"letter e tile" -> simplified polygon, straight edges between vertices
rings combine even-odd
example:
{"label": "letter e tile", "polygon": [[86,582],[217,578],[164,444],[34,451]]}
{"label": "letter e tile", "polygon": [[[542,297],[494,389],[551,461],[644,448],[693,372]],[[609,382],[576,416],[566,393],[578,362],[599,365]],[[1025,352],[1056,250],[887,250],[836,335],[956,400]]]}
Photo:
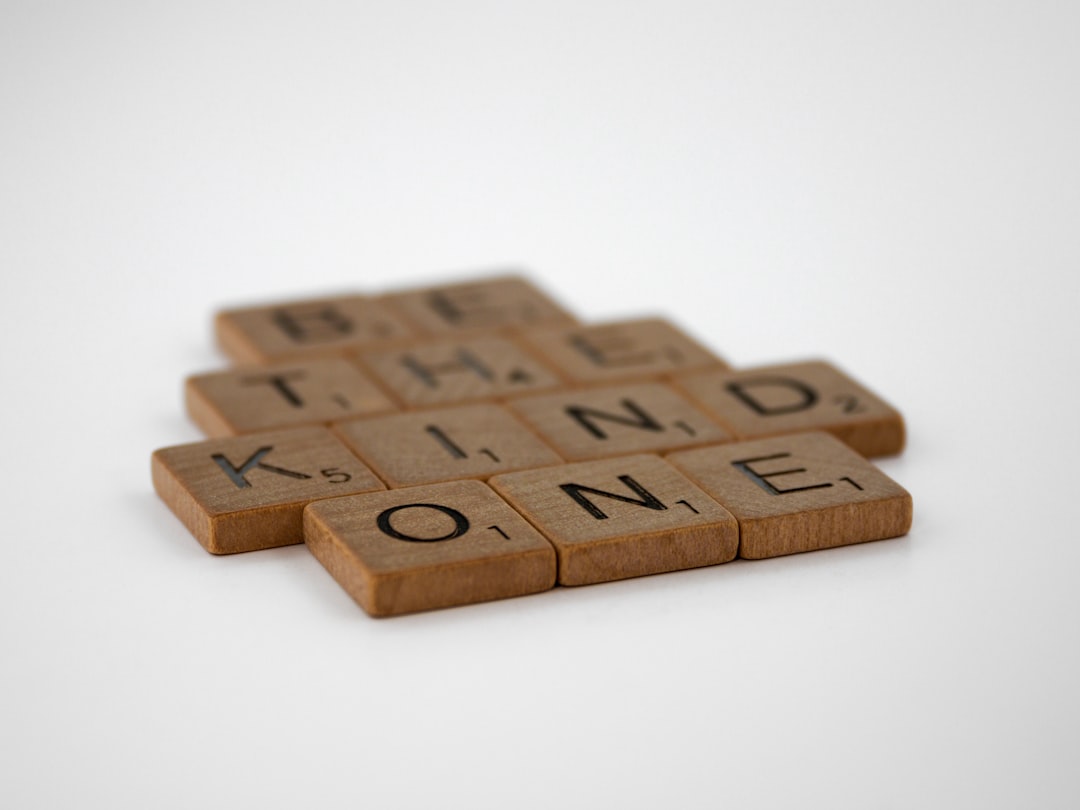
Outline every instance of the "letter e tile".
{"label": "letter e tile", "polygon": [[543,536],[481,481],[459,481],[328,500],[312,504],[304,513],[305,541],[314,556],[365,611],[374,616],[386,616],[530,594],[553,588],[556,576],[556,553]]}
{"label": "letter e tile", "polygon": [[912,496],[867,460],[830,434],[815,432],[677,452],[666,458],[736,516],[740,527],[740,557],[758,559],[894,537],[908,533],[912,518]]}
{"label": "letter e tile", "polygon": [[571,326],[528,330],[521,333],[520,338],[544,357],[561,373],[575,383],[581,385],[639,379],[657,379],[679,372],[712,368],[727,371],[727,364],[664,319],[650,318],[595,325]]}

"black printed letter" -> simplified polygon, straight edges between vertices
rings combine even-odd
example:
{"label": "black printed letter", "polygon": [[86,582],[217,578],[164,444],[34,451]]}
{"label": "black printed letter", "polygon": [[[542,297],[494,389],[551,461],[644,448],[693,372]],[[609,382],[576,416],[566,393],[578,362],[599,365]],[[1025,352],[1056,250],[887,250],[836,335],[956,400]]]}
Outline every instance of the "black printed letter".
{"label": "black printed letter", "polygon": [[241,381],[243,385],[270,384],[288,402],[294,407],[303,407],[303,401],[295,390],[286,382],[290,379],[296,380],[305,378],[306,374],[302,371],[295,372],[246,378]]}
{"label": "black printed letter", "polygon": [[735,461],[731,463],[757,485],[772,495],[777,495],[809,490],[832,487],[832,483],[822,483],[786,489],[779,489],[767,479],[779,476],[806,472],[806,468],[795,468],[766,473],[761,473],[753,469],[748,465],[758,462],[791,457],[791,453],[780,453],[768,456]]}
{"label": "black printed letter", "polygon": [[619,501],[638,505],[654,510],[662,511],[668,509],[663,503],[639,484],[629,475],[618,476],[619,480],[640,497],[641,500],[577,484],[567,484],[559,485],[561,489],[597,520],[607,519],[607,515],[581,493],[586,493]]}
{"label": "black printed letter", "polygon": [[331,305],[310,307],[306,309],[276,310],[272,316],[272,321],[296,343],[331,339],[353,333],[353,322]]}
{"label": "black printed letter", "polygon": [[[470,524],[467,518],[457,510],[442,505],[423,503],[396,506],[385,510],[378,515],[376,522],[379,529],[388,536],[400,540],[414,542],[434,542],[457,538],[469,531]],[[454,522],[454,529],[445,535],[437,537],[417,537],[401,533],[391,525],[390,519],[396,512],[413,508],[420,508],[433,509],[449,516]]]}
{"label": "black printed letter", "polygon": [[626,410],[633,414],[635,418],[620,415],[580,406],[566,406],[565,412],[574,419],[593,436],[599,439],[608,439],[607,434],[591,420],[602,419],[637,428],[656,432],[664,430],[663,426],[633,401],[629,399],[623,399],[620,403]]}
{"label": "black printed letter", "polygon": [[298,479],[308,479],[312,476],[265,464],[262,460],[274,447],[268,446],[259,449],[239,467],[234,466],[223,454],[212,454],[212,458],[239,489],[251,486],[244,475],[255,468]]}
{"label": "black printed letter", "polygon": [[[726,386],[727,390],[747,406],[762,416],[771,416],[798,412],[812,407],[819,399],[816,391],[800,381],[784,377],[760,377],[752,379],[730,382]],[[750,394],[747,388],[761,388],[786,389],[798,396],[794,401],[787,397],[787,401],[777,404],[766,403]]]}

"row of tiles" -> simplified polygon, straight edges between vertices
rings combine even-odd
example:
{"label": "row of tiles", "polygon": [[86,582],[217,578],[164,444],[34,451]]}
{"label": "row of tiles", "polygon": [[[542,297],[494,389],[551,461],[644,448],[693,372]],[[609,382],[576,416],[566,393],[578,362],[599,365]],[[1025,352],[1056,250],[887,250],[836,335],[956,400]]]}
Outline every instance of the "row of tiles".
{"label": "row of tiles", "polygon": [[[815,430],[830,431],[867,457],[899,453],[905,441],[904,422],[897,410],[841,370],[821,361],[795,363],[738,371],[713,370],[679,375],[665,382],[640,382],[565,388],[546,393],[493,400],[505,407],[466,406],[408,410],[403,413],[359,370],[348,361],[337,357],[276,366],[270,369],[240,369],[189,378],[186,388],[187,408],[194,421],[210,436],[229,436],[309,424],[335,424],[371,463],[381,467],[380,456],[395,455],[394,438],[419,456],[440,446],[431,442],[438,432],[463,438],[441,442],[442,449],[460,456],[460,448],[472,445],[499,453],[490,443],[499,437],[521,446],[524,457],[512,468],[545,465],[553,448],[561,460],[571,461]],[[471,401],[484,381],[459,377],[442,385],[452,402]],[[427,482],[391,472],[394,486]],[[494,474],[506,468],[480,468],[469,475]],[[426,434],[421,447],[409,438]]]}
{"label": "row of tiles", "polygon": [[220,347],[238,363],[265,363],[309,357],[333,351],[360,349],[423,338],[452,338],[546,326],[563,326],[577,323],[577,319],[529,280],[517,275],[487,277],[433,287],[399,291],[375,297],[350,294],[223,310],[215,317],[215,331]]}
{"label": "row of tiles", "polygon": [[[347,357],[354,365],[365,370],[378,385],[358,389],[356,395],[374,400],[376,392],[383,391],[385,399],[401,407],[418,408],[524,395],[564,387],[647,379],[662,379],[673,374],[706,369],[727,370],[729,366],[668,321],[657,318],[644,318],[593,325],[519,330],[512,334],[427,339],[385,344],[363,350],[337,350],[329,354]],[[295,363],[298,358],[260,364],[267,376],[288,373],[282,362]]]}
{"label": "row of tiles", "polygon": [[679,451],[665,456],[637,455],[498,474],[487,481],[466,480],[389,490],[325,428],[304,429],[219,440],[157,451],[152,460],[156,491],[210,552],[225,553],[304,542],[337,580],[371,615],[389,615],[537,592],[556,585],[581,585],[722,563],[737,557],[763,558],[898,536],[909,531],[912,509],[910,495],[867,460],[827,433],[809,433]]}
{"label": "row of tiles", "polygon": [[[868,457],[899,453],[905,441],[904,421],[894,407],[836,368],[823,362],[794,363],[736,371],[676,327],[658,318],[585,326],[528,280],[511,275],[390,293],[381,297],[343,296],[224,311],[217,316],[218,338],[234,358],[272,364],[192,376],[185,385],[185,400],[192,419],[210,436],[225,436],[310,424],[327,424],[393,412],[438,408],[480,402],[503,402],[566,461],[813,430],[828,430]],[[356,425],[354,433],[415,435],[415,420],[404,417]],[[421,482],[411,479],[395,479],[395,486]],[[621,440],[608,435],[625,425]],[[280,363],[283,356],[308,358]]]}

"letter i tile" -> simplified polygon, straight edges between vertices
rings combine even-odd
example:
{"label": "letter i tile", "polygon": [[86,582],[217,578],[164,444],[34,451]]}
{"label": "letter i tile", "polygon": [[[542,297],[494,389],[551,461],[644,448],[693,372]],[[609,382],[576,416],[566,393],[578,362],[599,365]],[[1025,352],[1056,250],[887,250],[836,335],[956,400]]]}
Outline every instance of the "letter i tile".
{"label": "letter i tile", "polygon": [[317,499],[385,489],[384,484],[325,427],[308,427],[213,440],[159,449],[152,455],[152,475],[155,491],[208,551],[221,554],[256,550],[303,542],[302,517],[304,506]]}
{"label": "letter i tile", "polygon": [[819,430],[829,432],[866,457],[896,454],[903,449],[905,434],[904,422],[898,410],[829,363],[812,361],[757,368],[735,372],[713,371],[679,376],[674,381],[707,411],[732,430],[739,438],[750,439]]}
{"label": "letter i tile", "polygon": [[484,479],[499,473],[555,465],[563,462],[559,456],[500,405],[482,404],[444,408],[335,423],[333,428],[338,436],[392,488],[406,487],[462,479]]}
{"label": "letter i tile", "polygon": [[481,481],[459,481],[314,502],[304,513],[304,538],[313,555],[366,612],[374,616],[387,616],[530,594],[553,588],[556,577],[556,552],[540,533]]}

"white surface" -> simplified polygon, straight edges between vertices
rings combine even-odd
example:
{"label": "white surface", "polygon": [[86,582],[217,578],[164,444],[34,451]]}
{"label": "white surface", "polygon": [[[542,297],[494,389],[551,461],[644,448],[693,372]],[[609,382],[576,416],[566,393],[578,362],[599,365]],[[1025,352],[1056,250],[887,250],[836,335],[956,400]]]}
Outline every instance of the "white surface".
{"label": "white surface", "polygon": [[[9,808],[84,807],[1074,807],[1080,802],[1076,487],[1080,176],[1079,8],[1073,3],[546,3],[62,4],[8,2],[0,6],[0,229],[4,540],[0,580],[0,803]],[[903,409],[910,428],[908,451],[880,465],[915,495],[915,524],[909,538],[762,562],[729,565],[384,621],[366,618],[302,547],[224,558],[208,556],[150,491],[150,450],[199,438],[180,407],[181,378],[224,363],[212,348],[209,317],[221,305],[354,287],[378,290],[517,263],[587,320],[662,311],[741,366],[817,355],[833,359]]]}

